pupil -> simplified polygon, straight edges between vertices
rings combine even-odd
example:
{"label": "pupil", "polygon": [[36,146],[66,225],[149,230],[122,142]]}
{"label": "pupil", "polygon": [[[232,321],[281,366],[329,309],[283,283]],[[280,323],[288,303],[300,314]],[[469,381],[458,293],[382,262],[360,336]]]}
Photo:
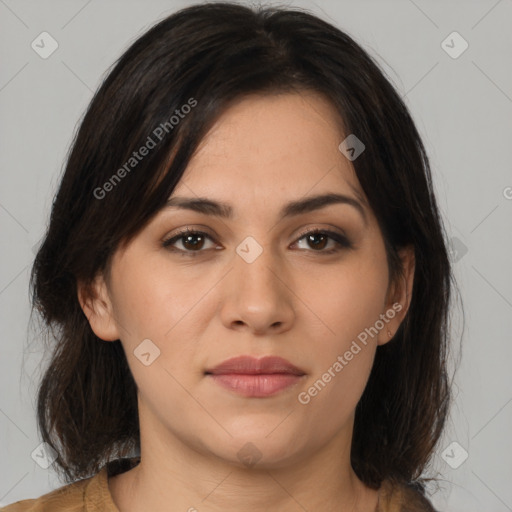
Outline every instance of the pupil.
{"label": "pupil", "polygon": [[313,234],[309,235],[309,240],[312,241],[315,237],[319,237],[323,239],[320,243],[317,243],[313,242],[313,245],[316,247],[322,246],[320,247],[323,248],[325,246],[326,236],[322,234],[320,234],[316,233],[318,234]]}
{"label": "pupil", "polygon": [[185,247],[189,248],[191,247],[187,247],[187,244],[191,244],[192,248],[195,248],[201,245],[202,240],[201,240],[194,242],[190,242],[195,238],[202,239],[202,236],[200,235],[189,235],[185,237],[185,239],[184,243]]}

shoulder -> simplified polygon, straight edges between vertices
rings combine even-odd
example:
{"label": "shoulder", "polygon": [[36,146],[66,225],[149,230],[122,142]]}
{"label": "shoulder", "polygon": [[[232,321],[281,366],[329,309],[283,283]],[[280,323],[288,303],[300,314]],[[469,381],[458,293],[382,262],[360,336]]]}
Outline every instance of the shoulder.
{"label": "shoulder", "polygon": [[118,512],[110,494],[108,484],[108,477],[112,476],[130,469],[140,462],[140,457],[117,459],[109,462],[95,475],[61,487],[53,491],[34,499],[26,499],[6,506],[0,509],[0,512],[84,512],[88,510],[101,510],[105,512]]}
{"label": "shoulder", "polygon": [[86,479],[75,483],[69,484],[39,497],[34,499],[25,499],[9,505],[1,509],[4,512],[45,512],[50,511],[59,512],[63,511],[70,512],[77,512],[83,510],[83,502],[84,490],[86,483],[91,479]]}
{"label": "shoulder", "polygon": [[11,504],[1,509],[1,512],[80,512],[85,510],[84,505],[84,501],[86,490],[89,484],[98,479],[100,475],[99,474],[61,487],[37,498],[22,500]]}
{"label": "shoulder", "polygon": [[393,482],[386,480],[381,484],[381,492],[379,500],[379,505],[378,512],[438,512],[418,488],[412,484]]}

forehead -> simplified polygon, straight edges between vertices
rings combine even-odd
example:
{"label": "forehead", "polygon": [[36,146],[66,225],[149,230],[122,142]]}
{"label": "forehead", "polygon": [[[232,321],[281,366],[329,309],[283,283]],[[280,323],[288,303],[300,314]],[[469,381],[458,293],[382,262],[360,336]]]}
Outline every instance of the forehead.
{"label": "forehead", "polygon": [[292,196],[304,195],[309,191],[316,192],[334,189],[338,192],[353,192],[365,197],[351,163],[339,150],[338,146],[344,138],[341,121],[332,104],[321,95],[311,92],[267,95],[250,95],[235,102],[220,116],[200,144],[172,195],[212,195],[219,198],[226,194],[235,199],[234,192],[244,193],[250,191],[251,195],[269,199],[285,192]]}

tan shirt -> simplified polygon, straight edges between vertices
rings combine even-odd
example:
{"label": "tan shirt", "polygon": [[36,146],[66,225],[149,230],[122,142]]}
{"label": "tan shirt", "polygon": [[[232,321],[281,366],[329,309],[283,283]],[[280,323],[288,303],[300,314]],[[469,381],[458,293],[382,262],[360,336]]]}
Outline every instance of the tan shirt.
{"label": "tan shirt", "polygon": [[[128,470],[135,466],[139,461],[138,456],[130,459],[119,459],[110,462],[92,477],[66,485],[35,499],[27,499],[8,505],[0,510],[3,512],[119,512],[111,496],[108,485],[108,478]],[[393,485],[388,481],[384,481],[380,489],[378,506],[375,512],[436,512],[431,503],[410,487]]]}

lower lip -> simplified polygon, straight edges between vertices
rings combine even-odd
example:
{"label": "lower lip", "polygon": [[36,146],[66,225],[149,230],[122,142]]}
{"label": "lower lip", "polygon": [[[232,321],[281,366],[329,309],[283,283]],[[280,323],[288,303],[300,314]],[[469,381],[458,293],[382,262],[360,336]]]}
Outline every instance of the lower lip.
{"label": "lower lip", "polygon": [[260,374],[256,375],[244,374],[208,374],[216,383],[225,388],[246,397],[266,397],[274,395],[283,390],[297,383],[301,380],[302,376],[291,374]]}

